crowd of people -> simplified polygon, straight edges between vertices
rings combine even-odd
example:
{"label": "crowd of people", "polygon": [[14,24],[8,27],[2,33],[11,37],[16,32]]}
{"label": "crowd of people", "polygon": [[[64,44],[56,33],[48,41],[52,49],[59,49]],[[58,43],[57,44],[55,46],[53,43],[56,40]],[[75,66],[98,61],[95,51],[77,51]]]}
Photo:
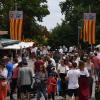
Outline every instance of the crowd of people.
{"label": "crowd of people", "polygon": [[[26,100],[31,100],[31,94],[32,94],[36,95],[33,97],[37,99],[35,100],[40,100],[41,97],[44,96],[44,100],[56,100],[56,96],[62,97],[63,100],[72,100],[73,96],[76,100],[88,100],[91,98],[93,91],[92,92],[93,82],[93,76],[95,77],[97,86],[99,86],[100,82],[100,51],[97,47],[94,51],[91,52],[86,50],[80,50],[76,47],[74,46],[69,48],[69,49],[65,46],[61,46],[57,49],[53,50],[51,50],[50,46],[33,46],[33,47],[27,50],[23,50],[22,54],[20,56],[16,54],[12,61],[8,56],[5,56],[1,59],[0,64],[0,100],[7,100],[7,95],[9,95],[11,100],[14,100],[14,95],[12,94],[16,93],[17,95],[17,100],[25,100],[26,97],[28,99]],[[28,64],[27,56],[32,60],[33,64],[31,67],[29,63]]]}

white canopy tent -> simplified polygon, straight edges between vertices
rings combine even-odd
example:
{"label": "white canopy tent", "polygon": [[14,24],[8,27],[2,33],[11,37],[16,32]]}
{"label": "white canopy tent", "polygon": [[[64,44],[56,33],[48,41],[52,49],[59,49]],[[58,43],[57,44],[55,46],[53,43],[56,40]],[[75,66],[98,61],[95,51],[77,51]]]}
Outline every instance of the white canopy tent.
{"label": "white canopy tent", "polygon": [[96,48],[100,48],[100,44],[99,43],[96,47]]}
{"label": "white canopy tent", "polygon": [[33,46],[33,42],[20,42],[19,45],[20,46],[23,48],[33,47],[31,46]]}
{"label": "white canopy tent", "polygon": [[18,50],[22,48],[17,44],[13,44],[15,45],[10,45],[3,48],[5,49],[7,49]]}
{"label": "white canopy tent", "polygon": [[6,49],[19,50],[25,48],[32,47],[34,43],[35,42],[21,42],[18,44],[10,45],[3,48]]}

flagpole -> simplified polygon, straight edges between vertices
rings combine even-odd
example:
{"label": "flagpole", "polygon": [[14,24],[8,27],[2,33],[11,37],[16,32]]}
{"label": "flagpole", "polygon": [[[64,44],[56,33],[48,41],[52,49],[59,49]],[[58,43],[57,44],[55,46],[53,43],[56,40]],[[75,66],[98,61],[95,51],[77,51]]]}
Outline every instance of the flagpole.
{"label": "flagpole", "polygon": [[17,11],[17,4],[16,0],[15,1],[15,11]]}

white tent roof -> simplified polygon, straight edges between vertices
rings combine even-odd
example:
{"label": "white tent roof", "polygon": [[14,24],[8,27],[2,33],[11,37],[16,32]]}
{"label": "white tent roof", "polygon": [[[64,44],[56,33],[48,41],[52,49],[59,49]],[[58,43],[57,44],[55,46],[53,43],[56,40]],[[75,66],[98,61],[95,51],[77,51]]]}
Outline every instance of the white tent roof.
{"label": "white tent roof", "polygon": [[33,46],[33,42],[22,42],[18,44],[20,45],[19,46],[23,47],[21,48],[25,48],[32,47]]}
{"label": "white tent roof", "polygon": [[15,50],[13,49],[17,50],[22,48],[17,44],[13,44],[15,45],[10,45],[3,48],[6,49],[12,49]]}
{"label": "white tent roof", "polygon": [[100,44],[99,43],[96,47],[96,48],[100,48]]}
{"label": "white tent roof", "polygon": [[32,47],[34,42],[21,42],[18,44],[10,45],[3,48],[6,49],[12,49],[15,50],[13,49],[17,50],[25,48]]}

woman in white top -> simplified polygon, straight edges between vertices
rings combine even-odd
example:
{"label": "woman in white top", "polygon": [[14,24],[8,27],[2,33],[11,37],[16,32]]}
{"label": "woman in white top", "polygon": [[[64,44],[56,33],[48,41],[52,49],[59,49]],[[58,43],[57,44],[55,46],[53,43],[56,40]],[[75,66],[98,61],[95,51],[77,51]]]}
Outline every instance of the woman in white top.
{"label": "woman in white top", "polygon": [[72,68],[68,71],[66,79],[68,80],[68,94],[67,92],[68,96],[68,100],[72,100],[72,99],[73,94],[75,96],[75,100],[78,100],[79,92],[79,87],[78,80],[80,76],[80,72],[77,68],[77,63],[75,62],[72,63]]}
{"label": "woman in white top", "polygon": [[6,100],[7,98],[7,76],[8,72],[4,65],[5,64],[0,63],[0,100]]}
{"label": "woman in white top", "polygon": [[60,62],[60,64],[58,66],[58,73],[60,77],[61,81],[61,93],[60,91],[59,95],[65,97],[66,95],[66,88],[67,90],[66,86],[65,75],[66,77],[67,66],[65,64],[63,58]]}

